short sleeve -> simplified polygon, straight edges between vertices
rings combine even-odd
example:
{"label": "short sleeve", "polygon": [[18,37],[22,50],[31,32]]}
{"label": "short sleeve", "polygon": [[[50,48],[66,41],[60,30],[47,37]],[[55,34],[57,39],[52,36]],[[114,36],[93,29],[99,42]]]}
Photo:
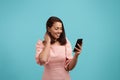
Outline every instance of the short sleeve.
{"label": "short sleeve", "polygon": [[73,57],[72,53],[72,49],[71,44],[67,38],[66,50],[66,56],[68,59],[72,59]]}
{"label": "short sleeve", "polygon": [[35,57],[37,64],[41,64],[39,58],[39,56],[44,47],[44,46],[41,40],[38,40],[37,44],[36,45],[36,53]]}

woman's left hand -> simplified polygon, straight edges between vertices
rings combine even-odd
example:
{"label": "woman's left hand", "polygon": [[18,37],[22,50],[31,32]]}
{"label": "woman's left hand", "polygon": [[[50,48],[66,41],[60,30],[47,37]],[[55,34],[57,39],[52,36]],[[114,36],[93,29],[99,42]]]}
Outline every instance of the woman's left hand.
{"label": "woman's left hand", "polygon": [[75,46],[76,51],[75,52],[76,55],[79,55],[81,53],[82,49],[82,45],[78,44],[77,43],[78,47],[77,49]]}

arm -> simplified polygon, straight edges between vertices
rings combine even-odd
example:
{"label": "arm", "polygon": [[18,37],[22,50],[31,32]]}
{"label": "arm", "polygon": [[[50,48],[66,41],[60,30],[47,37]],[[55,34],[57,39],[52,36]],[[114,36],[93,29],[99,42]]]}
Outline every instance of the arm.
{"label": "arm", "polygon": [[78,45],[80,49],[76,48],[77,51],[75,53],[72,59],[67,67],[68,72],[70,70],[71,70],[76,66],[78,57],[81,52],[82,45],[81,47],[78,43]]}
{"label": "arm", "polygon": [[76,65],[77,64],[78,54],[75,54],[69,65],[68,64],[67,69],[68,71],[73,69]]}
{"label": "arm", "polygon": [[44,48],[40,54],[39,57],[39,59],[41,63],[42,66],[44,64],[48,61],[50,49],[50,44],[48,43],[47,42]]}
{"label": "arm", "polygon": [[47,33],[45,36],[45,44],[43,45],[45,45],[39,56],[39,59],[41,63],[41,65],[45,64],[48,60],[49,57],[50,47],[51,46],[50,41],[51,41],[49,35]]}

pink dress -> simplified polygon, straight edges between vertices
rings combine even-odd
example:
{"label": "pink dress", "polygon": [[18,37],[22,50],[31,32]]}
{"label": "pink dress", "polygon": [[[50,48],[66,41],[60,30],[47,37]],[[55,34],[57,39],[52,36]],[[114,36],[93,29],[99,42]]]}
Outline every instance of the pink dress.
{"label": "pink dress", "polygon": [[[64,46],[60,46],[52,45],[50,51],[49,55],[50,54],[48,61],[44,64],[44,71],[43,75],[42,80],[70,80],[70,76],[68,71],[65,70],[65,68],[66,64],[65,66],[66,57],[71,60],[73,58],[72,54],[72,50],[70,42],[67,40],[67,44]],[[39,65],[41,64],[39,60],[39,55],[42,50],[44,47],[44,46],[41,40],[38,40],[36,47],[36,61]]]}

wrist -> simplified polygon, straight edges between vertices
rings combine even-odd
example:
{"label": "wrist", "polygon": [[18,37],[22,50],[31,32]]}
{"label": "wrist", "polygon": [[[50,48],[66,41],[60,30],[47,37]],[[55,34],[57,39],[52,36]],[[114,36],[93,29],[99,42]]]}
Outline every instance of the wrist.
{"label": "wrist", "polygon": [[46,41],[45,44],[45,46],[50,46],[51,45],[50,42]]}
{"label": "wrist", "polygon": [[45,46],[50,46],[51,45],[48,41]]}

